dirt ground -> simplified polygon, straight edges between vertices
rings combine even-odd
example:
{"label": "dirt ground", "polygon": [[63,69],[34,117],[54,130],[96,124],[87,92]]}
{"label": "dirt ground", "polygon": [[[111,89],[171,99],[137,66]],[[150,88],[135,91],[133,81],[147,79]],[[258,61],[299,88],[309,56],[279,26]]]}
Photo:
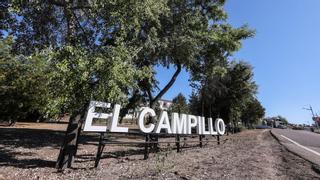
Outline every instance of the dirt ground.
{"label": "dirt ground", "polygon": [[[219,179],[320,179],[320,174],[317,173],[317,169],[313,165],[289,152],[276,141],[270,134],[269,130],[252,130],[233,135],[223,137],[222,139],[229,139],[218,146],[216,142],[211,142],[202,148],[197,147],[182,149],[182,152],[178,153],[173,149],[173,144],[169,146],[165,144],[163,149],[158,153],[151,153],[149,160],[143,160],[143,148],[139,147],[125,146],[106,146],[103,156],[97,169],[93,168],[95,155],[97,150],[98,134],[86,134],[81,136],[79,150],[72,169],[67,169],[62,173],[58,173],[54,167],[55,163],[64,134],[65,125],[57,124],[17,124],[15,128],[0,127],[0,179],[95,179]],[[122,137],[116,140],[129,140]],[[210,137],[208,138],[214,141],[214,138]]]}

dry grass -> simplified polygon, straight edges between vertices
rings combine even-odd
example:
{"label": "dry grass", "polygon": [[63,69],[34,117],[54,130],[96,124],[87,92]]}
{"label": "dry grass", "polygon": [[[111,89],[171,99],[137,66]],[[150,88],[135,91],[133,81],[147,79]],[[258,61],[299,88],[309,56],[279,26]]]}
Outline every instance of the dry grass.
{"label": "dry grass", "polygon": [[[257,130],[247,131],[234,135],[222,137],[230,139],[225,143],[218,146],[216,143],[210,143],[203,148],[195,147],[196,148],[183,149],[181,153],[177,153],[173,149],[174,145],[167,146],[167,144],[162,145],[162,151],[158,153],[151,153],[149,160],[143,160],[143,148],[135,146],[106,146],[100,165],[98,169],[93,168],[95,155],[97,148],[98,134],[86,134],[81,136],[81,140],[77,157],[71,169],[66,170],[62,173],[57,173],[54,166],[64,134],[65,124],[26,124],[24,123],[12,128],[6,128],[0,127],[0,179],[111,179],[216,179],[220,178],[225,179],[320,179],[320,175],[313,171],[310,163],[288,152],[270,135],[269,131],[263,130]],[[123,137],[116,137],[117,140],[136,140]]]}

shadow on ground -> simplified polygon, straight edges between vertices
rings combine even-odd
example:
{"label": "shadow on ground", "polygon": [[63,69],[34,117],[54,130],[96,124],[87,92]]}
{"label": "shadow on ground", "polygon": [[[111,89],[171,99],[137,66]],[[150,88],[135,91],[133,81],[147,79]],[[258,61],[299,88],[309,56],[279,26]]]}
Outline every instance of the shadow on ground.
{"label": "shadow on ground", "polygon": [[[65,133],[64,131],[37,129],[11,128],[0,128],[0,166],[12,166],[22,168],[55,167],[55,160],[45,160],[38,157],[36,153],[30,153],[34,150],[37,150],[45,147],[49,147],[57,150],[58,151],[64,139]],[[97,144],[98,140],[98,135],[81,135],[79,143],[82,144]],[[33,149],[31,152],[21,152],[17,151],[18,148]]]}
{"label": "shadow on ground", "polygon": [[54,161],[44,160],[36,158],[18,159],[15,157],[18,155],[22,155],[25,157],[31,157],[34,155],[31,153],[19,153],[13,152],[9,150],[3,149],[1,149],[0,152],[0,167],[3,166],[12,166],[25,169],[25,168],[29,168],[48,167],[54,167],[55,163]]}
{"label": "shadow on ground", "polygon": [[[54,152],[58,152],[65,137],[65,132],[61,131],[44,129],[13,128],[0,128],[0,166],[9,166],[21,168],[30,168],[47,167],[54,168],[56,159],[55,158],[44,158],[37,154],[37,150],[45,151],[48,146],[50,150],[49,155],[54,149]],[[125,157],[127,156],[142,155],[144,154],[144,144],[138,145],[119,145],[122,146],[132,147],[125,150],[111,150],[107,144],[101,159]],[[93,145],[93,149],[98,144],[99,140],[99,133],[88,134],[82,133],[78,144]],[[78,154],[75,159],[75,162],[80,162],[95,161],[95,153],[91,154]],[[107,139],[115,141],[119,138],[132,138],[129,136],[115,135]],[[162,147],[160,151],[170,151],[175,150],[175,145],[168,147]],[[183,149],[198,147],[198,144],[193,146],[181,147]],[[157,149],[151,149],[149,153],[155,153]]]}

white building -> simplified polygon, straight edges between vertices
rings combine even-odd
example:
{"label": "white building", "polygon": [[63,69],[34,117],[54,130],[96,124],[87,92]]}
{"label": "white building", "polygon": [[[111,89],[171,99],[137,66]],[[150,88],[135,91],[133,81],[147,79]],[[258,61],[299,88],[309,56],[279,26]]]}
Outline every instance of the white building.
{"label": "white building", "polygon": [[168,110],[171,106],[173,102],[169,100],[160,99],[158,102],[160,106],[160,109],[163,110]]}
{"label": "white building", "polygon": [[[128,119],[132,120],[137,118],[139,115],[139,114],[144,108],[150,106],[148,105],[141,105],[141,107],[138,107],[134,110],[129,110],[128,115],[127,113],[125,117],[124,118],[124,119]],[[169,100],[162,99],[161,98],[158,102],[161,110],[168,110],[171,106],[173,102]]]}

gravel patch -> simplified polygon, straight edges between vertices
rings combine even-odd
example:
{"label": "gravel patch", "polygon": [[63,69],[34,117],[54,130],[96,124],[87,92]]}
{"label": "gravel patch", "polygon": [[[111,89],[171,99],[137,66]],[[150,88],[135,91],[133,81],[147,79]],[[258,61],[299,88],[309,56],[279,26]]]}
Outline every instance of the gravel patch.
{"label": "gravel patch", "polygon": [[[0,128],[0,179],[95,179],[219,179],[313,179],[319,179],[320,175],[314,169],[310,163],[301,158],[290,153],[275,140],[270,134],[269,130],[251,130],[228,136],[225,136],[221,139],[228,139],[226,142],[218,145],[212,141],[202,148],[197,147],[184,149],[179,153],[176,152],[172,143],[170,146],[164,143],[159,153],[151,153],[148,160],[143,160],[143,148],[130,146],[106,146],[98,168],[93,168],[95,155],[99,136],[95,135],[82,135],[77,156],[72,168],[59,173],[54,167],[64,135],[63,131],[43,129],[9,128]],[[130,140],[123,137],[118,137],[117,140]],[[197,144],[188,144],[190,146]],[[215,138],[210,137],[211,140]]]}

